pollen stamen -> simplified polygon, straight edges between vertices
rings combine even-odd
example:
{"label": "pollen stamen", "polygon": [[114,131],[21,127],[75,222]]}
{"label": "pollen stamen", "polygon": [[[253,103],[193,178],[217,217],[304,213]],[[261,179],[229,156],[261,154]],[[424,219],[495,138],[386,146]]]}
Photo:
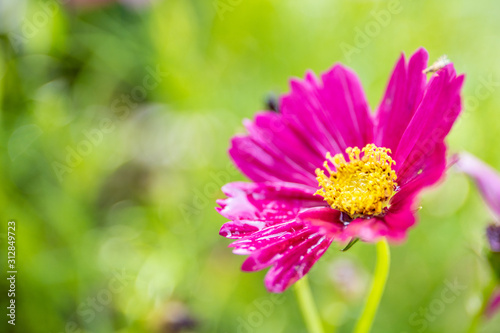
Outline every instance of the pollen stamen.
{"label": "pollen stamen", "polygon": [[[356,147],[345,149],[350,161],[345,160],[343,153],[333,156],[328,152],[323,166],[325,170],[318,168],[316,172],[317,178],[320,188],[315,194],[323,197],[333,209],[346,213],[352,218],[376,216],[383,214],[388,207],[390,200],[394,194],[397,187],[396,174],[392,167],[396,162],[389,156],[391,149],[377,147],[373,144],[369,144],[360,150]],[[329,177],[325,174],[327,170]],[[335,168],[334,172],[331,166]]]}

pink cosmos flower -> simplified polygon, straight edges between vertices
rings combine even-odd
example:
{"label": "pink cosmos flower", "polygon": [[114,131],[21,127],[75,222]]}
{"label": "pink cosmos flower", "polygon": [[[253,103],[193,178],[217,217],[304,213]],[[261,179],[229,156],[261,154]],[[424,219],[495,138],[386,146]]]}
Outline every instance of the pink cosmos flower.
{"label": "pink cosmos flower", "polygon": [[446,147],[444,140],[461,111],[460,91],[464,80],[464,75],[457,76],[452,63],[442,67],[428,81],[424,70],[427,66],[428,55],[425,49],[420,49],[406,62],[403,54],[396,64],[383,98],[375,113],[371,113],[359,80],[351,70],[339,64],[318,77],[308,71],[304,79],[291,79],[291,92],[281,97],[278,112],[259,112],[253,121],[247,120],[243,122],[249,134],[234,136],[229,153],[235,164],[252,182],[237,182],[226,184],[222,189],[227,198],[218,201],[218,212],[231,221],[223,224],[220,235],[236,240],[230,246],[235,254],[248,255],[242,266],[243,271],[255,271],[271,267],[264,280],[267,290],[280,293],[306,274],[334,241],[345,242],[355,239],[372,242],[384,237],[392,241],[403,241],[409,228],[415,224],[415,199],[422,189],[437,182],[443,176],[446,166]]}

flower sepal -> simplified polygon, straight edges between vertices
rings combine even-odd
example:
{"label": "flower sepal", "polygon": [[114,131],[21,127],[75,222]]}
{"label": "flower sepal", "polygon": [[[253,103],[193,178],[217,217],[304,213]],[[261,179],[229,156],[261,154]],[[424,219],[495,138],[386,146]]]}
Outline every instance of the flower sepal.
{"label": "flower sepal", "polygon": [[352,238],[349,242],[344,248],[339,251],[344,252],[345,252],[349,250],[351,248],[359,241],[359,238]]}

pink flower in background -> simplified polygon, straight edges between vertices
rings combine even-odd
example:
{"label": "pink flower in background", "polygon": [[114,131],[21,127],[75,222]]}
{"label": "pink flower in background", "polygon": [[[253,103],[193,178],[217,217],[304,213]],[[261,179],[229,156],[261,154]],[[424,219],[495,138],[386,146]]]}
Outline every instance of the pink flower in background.
{"label": "pink flower in background", "polygon": [[375,114],[371,114],[359,80],[352,71],[338,64],[318,78],[309,71],[304,80],[295,79],[291,80],[291,92],[281,97],[278,112],[259,112],[253,121],[247,119],[244,123],[249,135],[238,135],[233,138],[229,153],[235,164],[252,182],[236,182],[225,185],[222,189],[228,198],[218,201],[218,212],[231,221],[223,224],[220,235],[237,240],[230,245],[236,254],[249,255],[241,267],[245,271],[254,271],[271,267],[265,278],[266,287],[273,292],[281,292],[306,274],[334,241],[345,242],[358,238],[369,243],[385,237],[392,241],[404,241],[409,228],[415,224],[415,200],[421,189],[437,182],[444,175],[446,164],[446,147],[444,140],[461,110],[460,92],[464,79],[463,75],[457,76],[452,64],[447,64],[428,80],[423,71],[427,68],[428,54],[424,49],[420,49],[406,62],[403,54],[396,65],[383,98]]}
{"label": "pink flower in background", "polygon": [[461,153],[456,155],[456,164],[459,169],[471,177],[476,184],[483,198],[500,222],[500,174],[495,170],[474,156],[468,153]]}
{"label": "pink flower in background", "polygon": [[[488,226],[486,230],[486,234],[489,244],[491,252],[490,259],[490,263],[492,264],[493,270],[497,270],[494,263],[498,260],[493,259],[500,257],[500,174],[492,168],[474,156],[468,153],[461,153],[456,156],[456,164],[458,169],[470,176],[476,184],[484,200],[495,216],[495,223]],[[491,297],[485,311],[486,317],[491,317],[500,310],[500,289],[498,289]]]}
{"label": "pink flower in background", "polygon": [[456,165],[460,171],[464,172],[473,179],[477,186],[481,195],[494,215],[495,223],[488,226],[486,230],[486,235],[490,246],[491,252],[500,253],[500,174],[495,170],[474,156],[468,153],[460,153],[455,156]]}

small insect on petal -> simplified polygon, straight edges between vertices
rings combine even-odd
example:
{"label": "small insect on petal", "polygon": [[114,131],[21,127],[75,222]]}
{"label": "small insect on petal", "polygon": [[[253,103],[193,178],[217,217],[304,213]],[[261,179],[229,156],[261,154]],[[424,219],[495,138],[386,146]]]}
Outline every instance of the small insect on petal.
{"label": "small insect on petal", "polygon": [[433,73],[437,72],[438,71],[443,68],[451,62],[446,55],[443,55],[434,62],[433,64],[422,71],[424,74]]}
{"label": "small insect on petal", "polygon": [[268,110],[279,113],[279,99],[277,95],[272,92],[270,92],[266,97],[265,101],[265,105]]}

